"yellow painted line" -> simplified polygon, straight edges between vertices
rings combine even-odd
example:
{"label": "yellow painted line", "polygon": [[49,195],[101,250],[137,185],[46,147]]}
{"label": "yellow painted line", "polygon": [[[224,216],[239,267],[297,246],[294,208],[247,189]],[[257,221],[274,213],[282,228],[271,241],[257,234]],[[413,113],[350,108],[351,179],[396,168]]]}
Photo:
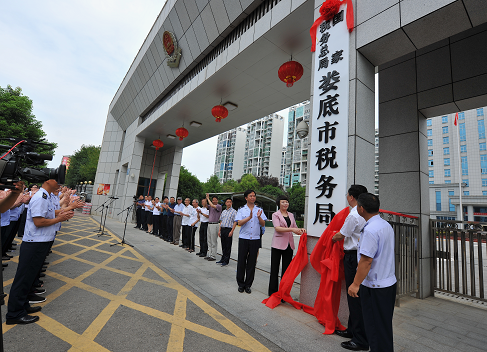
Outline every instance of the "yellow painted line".
{"label": "yellow painted line", "polygon": [[[118,239],[114,234],[107,230],[111,238],[95,241],[100,242],[89,247],[75,242],[90,236],[73,234],[87,230],[79,229],[75,231],[61,231],[57,239],[59,250],[65,244],[72,244],[80,247],[80,251],[68,255],[57,250],[52,252],[58,254],[63,257],[51,263],[57,264],[70,259],[94,266],[73,280],[65,276],[48,270],[46,275],[65,282],[63,286],[46,297],[50,301],[60,296],[72,287],[79,288],[110,300],[109,304],[102,310],[82,335],[78,334],[51,318],[41,313],[38,324],[51,333],[72,345],[69,351],[108,351],[103,347],[93,341],[113,315],[120,305],[130,308],[172,324],[168,343],[166,351],[182,352],[184,348],[185,330],[190,330],[213,339],[250,351],[268,351],[268,349],[239,327],[188,289],[183,286],[132,248],[126,247],[116,253],[106,251],[96,248],[102,245]],[[127,296],[139,281],[143,281],[170,288],[178,291],[173,315],[127,300]],[[112,294],[83,283],[83,280],[102,268],[129,277],[128,281],[118,294]],[[193,302],[212,318],[228,330],[230,334],[223,333],[201,325],[186,320],[187,299]],[[119,257],[143,263],[135,273],[131,273],[107,266],[111,262]],[[94,263],[76,256],[92,250],[111,255],[101,263]],[[143,275],[149,267],[162,279],[160,281],[143,277]],[[70,226],[83,226],[87,221],[83,219],[79,223],[71,222]],[[63,240],[62,235],[67,234],[78,237],[70,240]],[[16,325],[3,325],[4,332],[8,331]],[[128,252],[132,253],[136,258],[123,256]],[[5,281],[4,285],[10,285],[13,279]],[[93,219],[89,218],[92,222],[96,223]]]}
{"label": "yellow painted line", "polygon": [[113,315],[120,305],[120,303],[115,301],[111,301],[102,311],[84,332],[82,335],[86,338],[90,340],[94,340]]}
{"label": "yellow painted line", "polygon": [[80,335],[71,330],[55,320],[41,313],[39,313],[40,320],[36,323],[52,334],[65,341],[73,346],[76,346],[77,349],[81,351],[91,352],[98,351],[105,351],[109,352],[109,350],[82,335]]}
{"label": "yellow painted line", "polygon": [[[185,331],[184,324],[178,324],[172,323],[172,325],[168,343],[166,351],[175,352],[182,352],[184,348],[184,343]],[[187,298],[179,291],[175,303],[174,314],[174,318],[177,318],[181,320],[185,320],[186,316],[186,304]]]}

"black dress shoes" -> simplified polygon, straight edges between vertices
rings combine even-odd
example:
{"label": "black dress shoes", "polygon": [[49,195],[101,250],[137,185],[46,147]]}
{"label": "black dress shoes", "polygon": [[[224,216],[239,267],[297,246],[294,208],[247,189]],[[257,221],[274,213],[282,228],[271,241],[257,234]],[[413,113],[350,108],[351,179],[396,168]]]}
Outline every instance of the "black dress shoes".
{"label": "black dress shoes", "polygon": [[369,350],[368,346],[366,349],[364,346],[361,346],[350,340],[351,341],[342,342],[340,346],[346,349],[354,351],[367,351]]}
{"label": "black dress shoes", "polygon": [[243,293],[244,291],[244,287],[240,287],[239,285],[238,290],[238,292]]}
{"label": "black dress shoes", "polygon": [[8,264],[6,263],[2,263],[2,267],[8,267]]}
{"label": "black dress shoes", "polygon": [[39,317],[37,316],[33,316],[27,315],[23,317],[18,319],[7,319],[6,322],[7,325],[20,324],[28,324],[33,323],[39,320]]}
{"label": "black dress shoes", "polygon": [[335,334],[341,337],[346,338],[353,338],[353,335],[349,332],[347,331],[349,330],[335,330]]}
{"label": "black dress shoes", "polygon": [[34,313],[38,312],[42,310],[42,307],[41,306],[37,306],[35,307],[30,307],[26,309],[27,313]]}
{"label": "black dress shoes", "polygon": [[197,256],[201,257],[206,257],[206,253],[202,253]]}
{"label": "black dress shoes", "polygon": [[247,294],[251,294],[251,288],[249,287],[245,287],[245,291]]}

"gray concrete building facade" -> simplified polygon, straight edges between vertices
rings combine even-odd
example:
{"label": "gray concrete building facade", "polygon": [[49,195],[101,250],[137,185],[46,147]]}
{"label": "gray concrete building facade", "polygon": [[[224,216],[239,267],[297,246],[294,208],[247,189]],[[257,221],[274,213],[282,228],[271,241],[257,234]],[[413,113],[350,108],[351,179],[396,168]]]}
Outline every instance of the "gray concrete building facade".
{"label": "gray concrete building facade", "polygon": [[308,137],[303,138],[299,138],[296,133],[296,128],[301,121],[309,122],[311,106],[309,101],[307,101],[289,108],[288,119],[288,127],[286,153],[285,168],[284,182],[283,184],[286,189],[297,183],[305,187],[306,183],[308,166]]}
{"label": "gray concrete building facade", "polygon": [[217,147],[216,152],[214,168],[214,173],[219,179],[222,184],[231,179],[234,180],[240,179],[243,174],[244,158],[246,138],[246,130],[242,127],[238,127],[218,135]]}
{"label": "gray concrete building facade", "polygon": [[[487,113],[487,108],[481,106],[480,108],[459,112],[457,127],[454,123],[455,114],[450,114],[427,119],[428,169],[429,174],[430,202],[431,218],[450,220],[462,219],[470,221],[487,221],[487,156],[484,109]],[[460,191],[462,198],[463,214],[460,213]]]}
{"label": "gray concrete building facade", "polygon": [[281,158],[284,124],[284,120],[282,116],[275,114],[274,113],[247,124],[246,131],[245,154],[244,152],[243,166],[244,174],[251,174],[255,176],[266,176],[279,178],[281,173]]}
{"label": "gray concrete building facade", "polygon": [[[308,99],[321,99],[310,94],[310,82],[314,82],[318,63],[310,52],[309,28],[318,16],[322,1],[288,0],[197,0],[168,0],[158,17],[110,104],[95,183],[112,184],[110,195],[119,197],[110,216],[129,205],[142,178],[149,178],[155,150],[151,146],[153,139],[161,138],[165,145],[157,154],[154,178],[157,182],[155,192],[156,196],[176,194],[183,148]],[[374,190],[375,112],[375,72],[379,75],[378,90],[379,139],[380,153],[379,176],[381,208],[418,216],[420,224],[419,257],[419,297],[431,296],[432,251],[428,230],[428,222],[430,217],[427,118],[487,106],[487,45],[487,13],[485,0],[413,0],[353,1],[355,21],[353,31],[349,34],[348,111],[347,185],[361,183]],[[301,302],[312,305],[319,285],[318,274],[309,265],[301,274]],[[277,70],[292,57],[303,65],[304,75],[292,87],[288,87],[277,77]],[[166,55],[166,32],[172,32],[182,52],[179,67],[168,67]],[[221,102],[234,108],[226,119],[216,125],[210,109]],[[175,130],[184,126],[190,134],[181,141],[175,137]],[[309,123],[311,137],[318,112],[311,109]],[[278,148],[276,177],[280,176],[281,144]],[[93,201],[94,208],[105,200],[104,196],[94,194]],[[312,250],[319,238],[309,236],[307,249]],[[307,190],[314,186],[307,177]],[[315,154],[314,150],[308,153],[310,158]]]}

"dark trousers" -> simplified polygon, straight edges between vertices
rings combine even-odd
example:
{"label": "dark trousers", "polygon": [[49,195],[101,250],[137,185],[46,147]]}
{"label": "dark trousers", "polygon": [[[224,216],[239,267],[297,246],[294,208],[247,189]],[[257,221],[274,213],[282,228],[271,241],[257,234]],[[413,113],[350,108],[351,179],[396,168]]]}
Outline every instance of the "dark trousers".
{"label": "dark trousers", "polygon": [[160,215],[153,215],[153,233],[154,235],[159,236],[160,228]]}
{"label": "dark trousers", "polygon": [[385,288],[371,288],[361,285],[359,292],[361,300],[365,329],[370,348],[370,352],[388,352],[393,351],[393,328],[392,324],[394,307],[396,294],[396,284]]}
{"label": "dark trousers", "polygon": [[255,273],[255,268],[259,246],[260,241],[256,240],[252,240],[239,238],[237,270],[236,279],[239,287],[246,287],[250,288],[253,282]]}
{"label": "dark trousers", "polygon": [[191,230],[191,226],[189,225],[182,225],[182,246],[185,248],[189,248],[190,243]]}
{"label": "dark trousers", "polygon": [[18,233],[17,231],[19,237],[23,237],[25,228],[25,225],[27,214],[28,209],[24,209],[24,210],[20,217],[19,222],[19,226]]}
{"label": "dark trousers", "polygon": [[293,250],[288,243],[288,247],[284,250],[279,249],[271,247],[271,262],[270,277],[268,291],[269,296],[278,291],[279,287],[279,268],[282,260],[281,279],[284,274],[292,260],[293,256]]}
{"label": "dark trousers", "polygon": [[[359,292],[359,297],[352,297],[347,294],[347,299],[349,310],[348,328],[347,329],[353,336],[352,341],[361,346],[368,347],[369,345],[366,334],[362,312],[361,296],[360,289]],[[357,261],[357,251],[353,251],[345,254],[343,260],[344,266],[345,280],[347,291],[349,286],[353,283],[357,269],[358,262]]]}
{"label": "dark trousers", "polygon": [[173,226],[174,216],[168,216],[167,219],[167,240],[170,242],[174,241],[173,240]]}
{"label": "dark trousers", "polygon": [[199,229],[195,226],[192,226],[190,227],[191,231],[189,241],[188,247],[193,251],[194,251],[195,247],[195,235],[197,229]]}
{"label": "dark trousers", "polygon": [[20,221],[18,220],[16,221],[12,221],[9,226],[10,228],[10,232],[8,235],[7,241],[4,247],[1,248],[3,248],[3,252],[6,253],[8,249],[10,249],[17,233],[20,225]]}
{"label": "dark trousers", "polygon": [[222,265],[224,263],[228,264],[230,259],[233,237],[234,236],[230,237],[229,234],[232,229],[232,228],[225,227],[221,227],[220,234],[222,250],[222,256],[221,261]]}
{"label": "dark trousers", "polygon": [[29,307],[28,299],[28,295],[35,280],[42,267],[44,261],[52,244],[52,240],[51,242],[23,242],[20,249],[19,261],[16,273],[10,292],[8,303],[7,319],[18,319],[28,314],[25,309]]}
{"label": "dark trousers", "polygon": [[199,233],[200,253],[206,255],[208,250],[207,238],[208,222],[201,222],[200,225]]}
{"label": "dark trousers", "polygon": [[159,236],[165,240],[169,239],[168,238],[167,229],[167,222],[168,216],[166,215],[161,215],[160,218],[160,225]]}
{"label": "dark trousers", "polygon": [[147,223],[147,218],[146,214],[147,212],[145,210],[141,209],[141,228],[146,231],[148,230]]}
{"label": "dark trousers", "polygon": [[2,254],[4,256],[8,248],[6,247],[12,230],[13,224],[14,226],[13,222],[10,222],[10,224],[6,226],[2,226],[1,234]]}
{"label": "dark trousers", "polygon": [[141,214],[142,210],[141,208],[137,208],[136,211],[136,226],[139,228],[141,228],[142,224],[142,216]]}

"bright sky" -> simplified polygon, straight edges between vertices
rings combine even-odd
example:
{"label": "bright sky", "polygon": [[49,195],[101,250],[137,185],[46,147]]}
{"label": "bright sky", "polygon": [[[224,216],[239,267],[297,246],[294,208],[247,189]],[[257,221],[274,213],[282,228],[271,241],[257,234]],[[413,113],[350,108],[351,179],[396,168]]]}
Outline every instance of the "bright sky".
{"label": "bright sky", "polygon": [[[166,0],[140,0],[135,2],[126,0],[82,1],[77,0],[63,1],[59,0],[41,1],[26,0],[3,2],[0,14],[0,86],[5,87],[9,84],[14,87],[20,86],[25,94],[34,101],[34,115],[41,121],[49,141],[58,143],[56,154],[49,167],[58,167],[63,155],[70,155],[83,144],[101,145],[108,107],[137,53],[164,4]],[[213,173],[217,136],[186,148],[183,153],[183,164],[203,182]],[[201,148],[209,152],[207,159],[201,160]],[[279,113],[287,118],[287,110]]]}

